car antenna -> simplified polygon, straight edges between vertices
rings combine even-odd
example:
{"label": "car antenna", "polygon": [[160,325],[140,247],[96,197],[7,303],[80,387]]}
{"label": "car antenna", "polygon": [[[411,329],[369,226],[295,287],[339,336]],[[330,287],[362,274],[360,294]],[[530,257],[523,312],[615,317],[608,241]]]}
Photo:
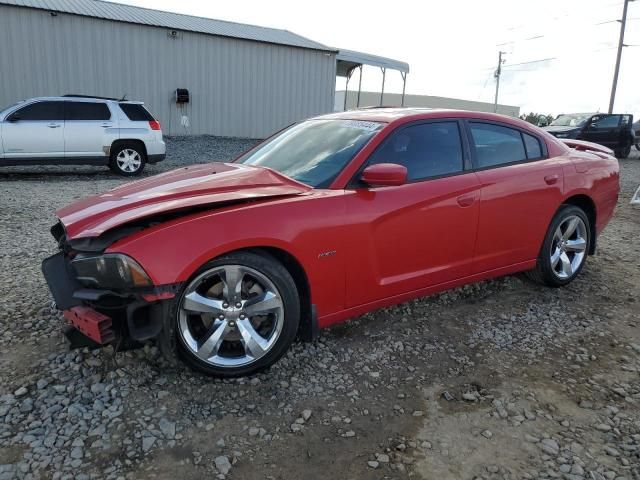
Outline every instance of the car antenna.
{"label": "car antenna", "polygon": [[119,101],[126,101],[127,94],[125,93]]}

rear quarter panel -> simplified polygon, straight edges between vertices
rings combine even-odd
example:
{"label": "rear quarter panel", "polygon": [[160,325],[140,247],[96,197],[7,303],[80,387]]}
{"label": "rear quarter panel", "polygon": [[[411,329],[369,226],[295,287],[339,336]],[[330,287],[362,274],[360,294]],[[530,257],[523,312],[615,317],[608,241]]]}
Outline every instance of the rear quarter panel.
{"label": "rear quarter panel", "polygon": [[149,125],[149,121],[131,121],[119,107],[112,107],[112,110],[117,111],[116,115],[118,124],[118,128],[116,137],[110,140],[111,142],[120,139],[131,139],[143,141],[148,155],[165,154],[166,148],[163,138],[162,130],[152,130]]}
{"label": "rear quarter panel", "polygon": [[564,172],[565,190],[565,198],[581,194],[589,196],[594,202],[596,209],[596,233],[600,234],[612,218],[619,195],[619,164],[615,157],[604,154],[595,154],[572,150],[569,156],[572,164],[565,166]]}

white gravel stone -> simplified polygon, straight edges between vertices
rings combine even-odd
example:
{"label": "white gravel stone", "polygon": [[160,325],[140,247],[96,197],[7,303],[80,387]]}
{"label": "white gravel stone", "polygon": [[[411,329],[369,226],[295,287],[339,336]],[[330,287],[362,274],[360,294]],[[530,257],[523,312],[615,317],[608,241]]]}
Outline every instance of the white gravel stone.
{"label": "white gravel stone", "polygon": [[231,462],[230,462],[228,457],[226,456],[219,456],[214,459],[215,466],[216,468],[221,474],[226,475],[229,473],[232,467]]}

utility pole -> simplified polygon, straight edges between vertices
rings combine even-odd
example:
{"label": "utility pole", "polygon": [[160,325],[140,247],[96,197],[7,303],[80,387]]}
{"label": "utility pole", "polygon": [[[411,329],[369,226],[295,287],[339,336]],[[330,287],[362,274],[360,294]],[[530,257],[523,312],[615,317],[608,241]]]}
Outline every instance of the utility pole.
{"label": "utility pole", "polygon": [[624,39],[628,6],[630,0],[624,0],[623,13],[622,18],[623,19],[619,20],[621,24],[620,29],[619,41],[617,53],[616,63],[615,67],[608,112],[610,115],[613,111],[614,105],[618,78],[621,59],[622,49],[625,45],[624,44]]}
{"label": "utility pole", "polygon": [[497,113],[498,105],[498,98],[500,78],[502,69],[501,68],[502,64],[506,61],[501,57],[507,52],[499,51],[498,65],[494,73],[494,76],[496,79],[495,97],[494,104],[494,113]]}

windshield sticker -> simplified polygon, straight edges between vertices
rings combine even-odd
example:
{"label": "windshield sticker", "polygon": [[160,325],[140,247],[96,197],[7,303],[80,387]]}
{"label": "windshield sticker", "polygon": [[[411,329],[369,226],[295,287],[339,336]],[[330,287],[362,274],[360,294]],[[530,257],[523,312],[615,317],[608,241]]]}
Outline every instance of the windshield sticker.
{"label": "windshield sticker", "polygon": [[352,120],[348,120],[344,122],[344,126],[351,128],[357,128],[363,130],[371,131],[375,131],[380,128],[380,123],[367,121]]}

